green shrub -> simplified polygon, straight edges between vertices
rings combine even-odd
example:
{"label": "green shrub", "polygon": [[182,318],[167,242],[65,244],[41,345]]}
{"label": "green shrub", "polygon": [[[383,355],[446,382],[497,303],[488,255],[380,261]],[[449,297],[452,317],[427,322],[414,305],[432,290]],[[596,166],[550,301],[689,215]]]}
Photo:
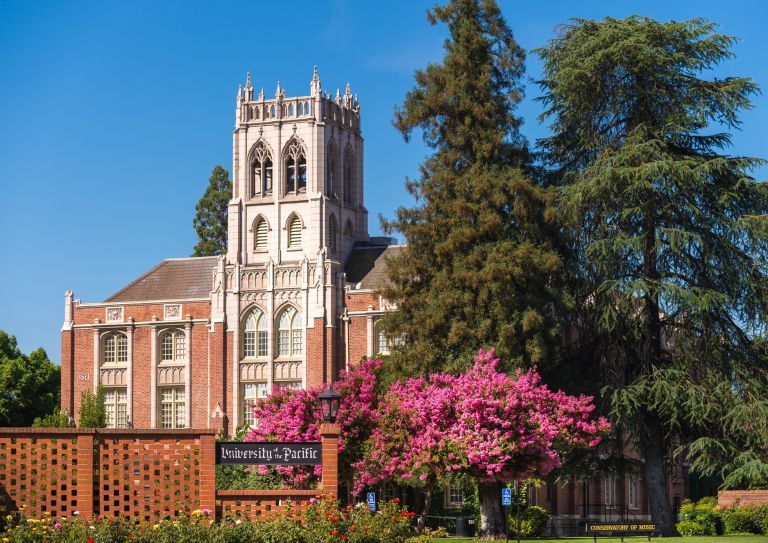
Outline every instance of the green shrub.
{"label": "green shrub", "polygon": [[81,395],[81,400],[78,423],[80,428],[105,428],[107,424],[107,419],[105,403],[105,393],[102,385],[98,384],[96,392],[84,391]]}
{"label": "green shrub", "polygon": [[765,514],[764,510],[765,506],[760,507],[750,506],[736,506],[725,509],[721,512],[726,534],[748,533],[753,534],[758,534],[763,533],[763,528],[761,525],[761,521]]}
{"label": "green shrub", "polygon": [[705,531],[703,526],[697,522],[693,521],[682,521],[677,523],[676,527],[681,536],[687,537],[690,536],[696,536],[705,535]]}
{"label": "green shrub", "polygon": [[[549,521],[549,515],[546,510],[540,507],[531,505],[525,508],[522,514],[520,526],[520,537],[527,538],[539,537],[543,535],[547,528]],[[510,513],[508,519],[510,535],[517,536],[517,519],[515,513]]]}
{"label": "green shrub", "polygon": [[692,522],[699,524],[703,530],[703,535],[722,535],[724,530],[721,516],[717,509],[717,498],[713,497],[707,497],[695,502],[685,500],[682,505],[679,512],[678,519],[681,523]]}
{"label": "green shrub", "polygon": [[53,412],[43,417],[36,417],[33,422],[32,427],[45,428],[70,428],[74,427],[74,422],[68,411],[60,409],[60,407],[56,406],[53,411]]}

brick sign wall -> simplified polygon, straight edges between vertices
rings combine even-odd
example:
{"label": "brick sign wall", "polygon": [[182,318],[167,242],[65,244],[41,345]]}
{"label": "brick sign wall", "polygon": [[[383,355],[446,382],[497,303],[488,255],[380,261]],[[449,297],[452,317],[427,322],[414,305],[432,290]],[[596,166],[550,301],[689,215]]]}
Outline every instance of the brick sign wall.
{"label": "brick sign wall", "polygon": [[70,517],[77,514],[87,518],[98,514],[153,520],[174,516],[181,510],[210,509],[220,518],[231,516],[256,518],[269,515],[285,509],[289,501],[293,502],[298,517],[306,507],[307,501],[318,492],[337,496],[337,427],[323,425],[323,480],[319,491],[227,491],[217,495],[215,488],[215,433],[208,430],[121,430],[0,428],[0,516],[25,507],[28,518],[39,518],[45,515]]}

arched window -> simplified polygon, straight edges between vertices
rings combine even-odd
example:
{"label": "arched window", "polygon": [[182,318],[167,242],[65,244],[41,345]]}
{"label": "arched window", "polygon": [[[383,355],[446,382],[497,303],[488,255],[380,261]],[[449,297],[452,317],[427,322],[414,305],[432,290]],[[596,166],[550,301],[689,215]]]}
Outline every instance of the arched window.
{"label": "arched window", "polygon": [[128,363],[128,343],[127,338],[124,334],[118,333],[108,333],[103,337],[102,346],[102,363],[106,364],[115,363]]}
{"label": "arched window", "polygon": [[278,322],[278,356],[297,356],[302,354],[302,322],[301,313],[292,306],[288,306],[281,312]]}
{"label": "arched window", "polygon": [[303,103],[301,102],[299,102],[298,107],[298,116],[303,116],[304,112]]}
{"label": "arched window", "polygon": [[338,190],[339,174],[338,176],[339,154],[338,147],[334,139],[331,139],[328,145],[327,172],[326,179],[326,192],[328,197],[335,197]]}
{"label": "arched window", "polygon": [[186,340],[184,332],[180,330],[169,330],[161,334],[161,361],[166,362],[180,362],[185,360],[186,354]]}
{"label": "arched window", "polygon": [[254,309],[248,316],[245,322],[243,344],[243,353],[244,357],[264,357],[268,355],[268,342],[266,322],[266,318],[260,309]]}
{"label": "arched window", "polygon": [[350,219],[347,219],[344,230],[344,236],[348,238],[353,238],[354,236],[354,228]]}
{"label": "arched window", "polygon": [[263,142],[259,142],[251,151],[251,196],[259,194],[270,194],[272,190],[272,180],[273,176],[272,157],[270,151]]}
{"label": "arched window", "polygon": [[276,106],[274,105],[273,104],[270,108],[270,117],[274,118],[275,116],[276,118]]}
{"label": "arched window", "polygon": [[338,227],[337,222],[335,215],[331,214],[329,221],[328,230],[328,247],[331,252],[335,252],[337,248]]}
{"label": "arched window", "polygon": [[301,242],[302,224],[300,218],[296,215],[290,218],[288,225],[288,248],[301,248]]}
{"label": "arched window", "polygon": [[351,146],[348,144],[345,149],[344,158],[344,201],[350,204],[353,200],[353,195],[355,164],[355,158]]}
{"label": "arched window", "polygon": [[286,182],[285,189],[287,193],[297,193],[306,191],[307,171],[307,166],[306,153],[304,148],[298,140],[294,139],[289,143],[285,154]]}
{"label": "arched window", "polygon": [[268,225],[264,217],[259,216],[255,221],[253,230],[254,232],[254,249],[267,249],[268,243]]}
{"label": "arched window", "polygon": [[308,115],[310,114],[310,106],[309,101],[306,101],[304,106],[305,114]]}
{"label": "arched window", "polygon": [[288,116],[293,117],[294,115],[294,106],[291,102],[288,107]]}

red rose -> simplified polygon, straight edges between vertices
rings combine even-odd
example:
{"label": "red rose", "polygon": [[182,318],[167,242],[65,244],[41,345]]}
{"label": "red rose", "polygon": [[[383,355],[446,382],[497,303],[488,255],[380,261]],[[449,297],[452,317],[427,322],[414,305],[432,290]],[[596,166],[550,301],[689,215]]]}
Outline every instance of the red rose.
{"label": "red rose", "polygon": [[341,538],[343,540],[347,540],[347,536],[346,535],[342,535]]}
{"label": "red rose", "polygon": [[336,535],[338,535],[338,531],[339,530],[335,529],[331,531],[331,534],[335,536]]}
{"label": "red rose", "polygon": [[397,517],[396,516],[392,516],[391,518],[393,521],[397,520]]}
{"label": "red rose", "polygon": [[88,543],[94,543],[94,539],[91,537],[90,536],[87,540]]}
{"label": "red rose", "polygon": [[391,501],[396,504],[400,504],[400,500],[401,501],[399,498],[395,498]]}

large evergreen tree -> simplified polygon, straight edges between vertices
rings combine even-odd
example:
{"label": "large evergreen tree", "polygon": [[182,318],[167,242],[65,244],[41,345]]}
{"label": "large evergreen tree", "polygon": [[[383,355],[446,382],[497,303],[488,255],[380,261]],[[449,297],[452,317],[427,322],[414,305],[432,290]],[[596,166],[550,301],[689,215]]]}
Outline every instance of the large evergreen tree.
{"label": "large evergreen tree", "polygon": [[[384,224],[388,231],[402,232],[408,245],[387,263],[392,285],[382,294],[399,305],[396,311],[384,317],[384,326],[391,335],[407,340],[394,352],[390,365],[401,374],[418,374],[441,368],[455,370],[470,365],[473,353],[482,347],[494,347],[509,369],[541,361],[559,341],[556,312],[562,304],[562,294],[551,285],[562,263],[549,241],[549,227],[543,218],[546,194],[527,177],[527,145],[518,130],[522,120],[513,113],[521,99],[524,56],[494,0],[453,0],[428,12],[430,23],[445,22],[451,34],[444,44],[445,54],[442,64],[431,64],[415,74],[416,84],[396,111],[394,123],[406,139],[417,129],[434,152],[422,165],[419,179],[408,181],[407,188],[417,201],[414,208],[399,208],[395,219]],[[479,485],[483,506],[482,533],[488,536],[503,535],[505,523],[499,500],[500,484],[483,482]]]}
{"label": "large evergreen tree", "polygon": [[208,186],[204,194],[196,206],[196,212],[193,222],[198,237],[198,241],[194,248],[193,256],[207,256],[223,254],[227,252],[227,226],[228,204],[232,197],[232,183],[229,177],[229,172],[220,165],[216,165],[211,174]]}
{"label": "large evergreen tree", "polygon": [[444,367],[456,369],[468,366],[479,347],[492,347],[513,367],[541,360],[558,337],[552,305],[561,295],[551,289],[549,279],[558,273],[561,261],[548,242],[548,230],[543,218],[545,193],[531,182],[525,171],[528,159],[525,141],[518,130],[521,121],[513,112],[521,98],[524,55],[493,0],[455,0],[428,13],[429,21],[446,23],[450,31],[442,64],[432,64],[415,74],[416,84],[396,111],[394,123],[407,140],[414,130],[421,129],[426,143],[435,151],[421,166],[421,177],[406,184],[417,203],[413,208],[398,208],[395,220],[384,223],[388,230],[403,233],[408,245],[387,263],[393,285],[383,294],[399,304],[396,311],[385,317],[385,325],[392,335],[408,339],[392,358],[406,373],[417,374]]}
{"label": "large evergreen tree", "polygon": [[[738,126],[738,111],[750,106],[750,97],[758,88],[747,78],[707,79],[705,72],[731,56],[733,38],[717,33],[713,25],[703,20],[662,23],[639,16],[620,20],[574,20],[540,52],[544,62],[545,118],[552,119],[552,136],[541,143],[560,176],[559,206],[573,237],[578,256],[572,269],[580,282],[579,338],[564,368],[582,390],[601,386],[615,427],[636,439],[643,457],[652,516],[665,536],[675,533],[673,512],[667,499],[667,459],[677,450],[690,458],[721,462],[737,427],[766,433],[766,363],[755,340],[765,330],[768,305],[768,191],[747,174],[759,160],[725,155],[722,150],[731,140],[726,130]],[[759,443],[741,434],[742,446]]]}

